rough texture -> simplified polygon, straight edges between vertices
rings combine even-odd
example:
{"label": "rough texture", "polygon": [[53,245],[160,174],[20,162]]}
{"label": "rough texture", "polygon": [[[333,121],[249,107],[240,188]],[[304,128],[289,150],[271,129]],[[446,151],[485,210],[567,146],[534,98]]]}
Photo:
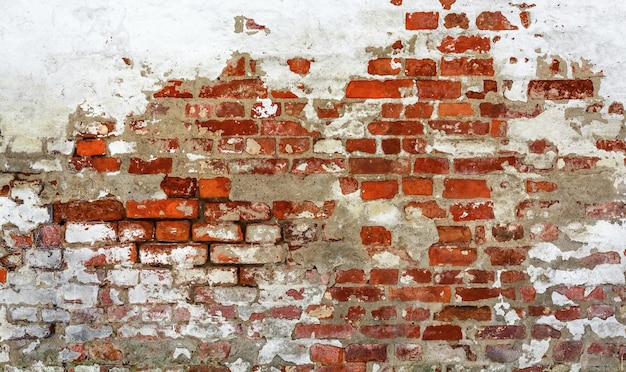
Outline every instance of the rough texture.
{"label": "rough texture", "polygon": [[[63,124],[53,121],[20,131],[6,102],[20,106],[20,95],[3,97],[0,190],[0,362],[7,370],[374,371],[454,371],[620,370],[626,353],[625,287],[626,191],[624,112],[619,93],[598,66],[606,61],[580,60],[537,52],[531,65],[514,55],[533,37],[554,42],[558,37],[537,32],[553,15],[532,4],[499,6],[483,0],[469,5],[448,1],[411,4],[395,1],[365,4],[353,26],[371,35],[358,55],[336,71],[328,54],[278,50],[260,53],[253,48],[232,52],[230,44],[220,46],[229,53],[216,74],[163,74],[163,81],[146,90],[135,86],[133,106],[106,114],[110,102],[83,95]],[[223,19],[240,38],[268,38],[293,24],[281,25],[277,14],[255,19],[240,15]],[[151,77],[150,66],[123,55],[118,66]],[[325,31],[312,27],[306,30],[311,40],[326,38]],[[180,61],[163,59],[160,63],[187,64],[183,52]],[[98,13],[83,9],[75,14],[96,17]]]}

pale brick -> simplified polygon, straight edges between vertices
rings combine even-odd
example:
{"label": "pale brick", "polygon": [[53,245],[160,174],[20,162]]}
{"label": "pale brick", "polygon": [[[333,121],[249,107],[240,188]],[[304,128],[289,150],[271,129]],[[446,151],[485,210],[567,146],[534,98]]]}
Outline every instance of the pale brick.
{"label": "pale brick", "polygon": [[38,309],[35,307],[17,307],[10,310],[10,316],[13,321],[22,321],[37,322],[37,317]]}
{"label": "pale brick", "polygon": [[107,273],[107,281],[110,285],[117,286],[134,286],[138,284],[139,278],[139,270],[129,269],[120,269],[118,270],[109,270]]}
{"label": "pale brick", "polygon": [[48,269],[53,270],[60,269],[62,265],[62,254],[60,249],[30,249],[25,252],[25,257],[27,265],[31,267],[36,268]]}
{"label": "pale brick", "polygon": [[41,316],[43,321],[51,323],[64,322],[70,322],[70,313],[67,311],[59,309],[46,308],[41,310]]}
{"label": "pale brick", "polygon": [[92,243],[115,241],[117,238],[117,227],[116,223],[102,222],[85,222],[81,223],[68,223],[66,227],[65,236],[66,243],[87,243],[94,244]]}
{"label": "pale brick", "polygon": [[262,245],[252,244],[248,245],[238,244],[233,244],[229,245],[223,244],[216,244],[211,246],[210,259],[212,263],[223,264],[253,264],[276,263],[284,261],[286,254],[286,249],[281,245]]}
{"label": "pale brick", "polygon": [[246,227],[245,241],[249,243],[274,243],[278,242],[281,238],[281,229],[279,225],[275,224],[251,224]]}

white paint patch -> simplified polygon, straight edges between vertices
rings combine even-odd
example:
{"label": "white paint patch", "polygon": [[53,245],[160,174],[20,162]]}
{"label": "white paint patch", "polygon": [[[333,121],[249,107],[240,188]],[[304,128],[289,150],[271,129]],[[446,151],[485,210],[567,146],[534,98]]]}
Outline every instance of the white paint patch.
{"label": "white paint patch", "polygon": [[179,347],[175,348],[173,355],[173,359],[176,360],[179,356],[183,356],[188,359],[191,359],[191,353],[188,349],[184,348],[177,348]]}
{"label": "white paint patch", "polygon": [[62,171],[62,166],[60,162],[60,160],[56,159],[43,159],[37,161],[30,164],[31,169],[36,170],[44,171],[45,172]]}
{"label": "white paint patch", "polygon": [[117,233],[113,224],[107,223],[68,223],[66,227],[65,240],[69,243],[89,243],[93,245],[95,242],[112,241],[117,238]]}
{"label": "white paint patch", "polygon": [[112,156],[120,154],[125,154],[134,153],[136,150],[137,143],[135,142],[130,142],[119,140],[121,141],[116,141],[109,143],[108,148],[109,146],[109,151]]}
{"label": "white paint patch", "polygon": [[41,207],[41,202],[36,192],[31,187],[27,186],[18,187],[11,189],[11,198],[4,197],[0,197],[0,226],[10,223],[18,227],[21,232],[28,232],[40,224],[49,221],[50,217],[47,208]]}
{"label": "white paint patch", "polygon": [[550,346],[550,340],[531,340],[529,344],[522,344],[522,354],[519,360],[519,368],[526,368],[540,363],[544,355],[548,350]]}

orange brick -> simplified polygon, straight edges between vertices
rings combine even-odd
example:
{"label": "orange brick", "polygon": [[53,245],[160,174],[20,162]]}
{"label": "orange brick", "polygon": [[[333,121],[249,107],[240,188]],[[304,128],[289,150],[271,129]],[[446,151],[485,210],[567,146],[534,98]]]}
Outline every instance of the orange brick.
{"label": "orange brick", "polygon": [[185,221],[158,221],[156,224],[156,239],[160,241],[171,242],[186,241],[189,239],[190,225],[189,221],[183,220]]}
{"label": "orange brick", "polygon": [[229,178],[223,177],[216,177],[218,178],[204,179],[199,179],[199,194],[200,198],[206,199],[211,198],[228,198],[230,194],[231,188],[231,182]]}

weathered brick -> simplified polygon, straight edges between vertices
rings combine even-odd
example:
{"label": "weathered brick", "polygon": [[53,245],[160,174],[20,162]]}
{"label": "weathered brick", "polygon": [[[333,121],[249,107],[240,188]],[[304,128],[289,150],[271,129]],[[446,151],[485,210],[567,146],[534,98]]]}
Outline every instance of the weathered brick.
{"label": "weathered brick", "polygon": [[471,233],[470,229],[466,226],[438,226],[437,229],[439,237],[439,244],[450,244],[454,245],[459,244],[469,244],[471,241]]}
{"label": "weathered brick", "polygon": [[435,313],[433,319],[438,321],[451,322],[456,320],[463,321],[467,320],[484,321],[488,321],[492,320],[492,315],[491,308],[487,306],[478,307],[470,306],[444,306],[439,312]]}
{"label": "weathered brick", "polygon": [[140,219],[143,218],[166,219],[177,219],[194,218],[198,218],[198,210],[199,204],[197,200],[179,199],[166,199],[164,200],[155,200],[135,201],[131,200],[127,201],[126,206],[127,217]]}
{"label": "weathered brick", "polygon": [[469,27],[469,19],[465,13],[448,13],[444,18],[444,27],[448,29],[458,27],[467,30]]}
{"label": "weathered brick", "polygon": [[61,226],[56,224],[43,224],[38,226],[37,231],[35,237],[35,243],[37,247],[42,248],[46,248],[59,247],[61,243]]}
{"label": "weathered brick", "polygon": [[108,242],[117,240],[117,224],[109,222],[71,222],[66,225],[65,236],[65,241],[69,243],[85,243]]}
{"label": "weathered brick", "polygon": [[371,315],[374,320],[386,320],[395,319],[397,316],[397,312],[395,307],[393,306],[384,306],[379,308],[378,308],[371,311]]}
{"label": "weathered brick", "polygon": [[210,85],[206,85],[201,88],[199,95],[200,98],[219,98],[244,99],[267,98],[267,89],[264,83],[259,79],[245,79],[241,80],[219,81]]}
{"label": "weathered brick", "polygon": [[168,197],[194,197],[196,193],[197,189],[197,180],[194,178],[187,178],[173,177],[167,176],[161,181],[160,186],[161,188]]}
{"label": "weathered brick", "polygon": [[405,28],[408,30],[433,30],[437,28],[439,19],[439,13],[435,12],[416,12],[412,13],[407,13],[405,19]]}
{"label": "weathered brick", "polygon": [[[488,122],[478,121],[465,121],[443,120],[438,120],[436,121],[430,121],[429,126],[434,130],[441,131],[450,135],[486,135],[490,133],[490,125]],[[450,114],[453,112],[445,112]]]}
{"label": "weathered brick", "polygon": [[402,313],[402,317],[404,320],[416,322],[419,321],[424,321],[430,319],[430,312],[428,309],[417,307],[408,308],[404,309]]}
{"label": "weathered brick", "polygon": [[421,100],[432,100],[455,99],[461,97],[461,83],[457,81],[435,80],[424,80],[416,82],[418,93],[418,98]]}
{"label": "weathered brick", "polygon": [[264,175],[285,174],[289,169],[289,159],[241,159],[239,160],[234,160],[228,163],[228,169],[231,174],[260,174]]}
{"label": "weathered brick", "polygon": [[397,360],[408,361],[418,361],[422,359],[423,352],[421,345],[417,344],[395,344],[395,356]]}
{"label": "weathered brick", "polygon": [[449,302],[451,297],[451,292],[450,287],[444,286],[440,286],[438,287],[412,287],[390,288],[389,291],[389,296],[390,300],[410,301],[431,302]]}
{"label": "weathered brick", "polygon": [[118,233],[120,242],[140,242],[149,241],[153,239],[154,233],[154,226],[153,222],[147,221],[118,221]]}
{"label": "weathered brick", "polygon": [[296,174],[328,174],[326,173],[335,174],[344,172],[346,168],[345,159],[339,158],[328,159],[312,158],[306,158],[304,159],[294,159],[291,173]]}
{"label": "weathered brick", "polygon": [[489,201],[483,202],[457,203],[450,206],[450,212],[454,221],[468,221],[477,220],[494,219],[495,217],[493,209],[493,202]]}
{"label": "weathered brick", "polygon": [[354,332],[354,328],[350,325],[344,324],[304,324],[300,323],[295,325],[294,336],[296,338],[306,338],[329,339],[347,339],[351,338]]}
{"label": "weathered brick", "polygon": [[213,244],[210,248],[210,262],[217,264],[260,264],[284,262],[286,254],[286,248],[282,245],[258,244]]}
{"label": "weathered brick", "polygon": [[592,98],[594,94],[594,86],[593,81],[589,80],[531,80],[528,85],[528,97],[531,99],[558,100],[583,99]]}
{"label": "weathered brick", "polygon": [[557,362],[575,362],[579,361],[582,354],[583,348],[583,341],[563,341],[556,344],[553,351],[552,355],[553,359]]}
{"label": "weathered brick", "polygon": [[509,20],[499,11],[494,12],[484,11],[477,16],[476,20],[476,24],[479,30],[517,30],[518,27],[510,24]]}
{"label": "weathered brick", "polygon": [[336,275],[335,282],[339,284],[347,283],[364,284],[366,283],[366,276],[364,271],[360,269],[350,269],[348,270],[337,270]]}
{"label": "weathered brick", "polygon": [[461,327],[457,325],[432,325],[427,327],[424,331],[422,338],[424,340],[461,340],[463,337],[463,333]]}
{"label": "weathered brick", "polygon": [[434,108],[431,104],[422,102],[419,102],[405,106],[405,118],[410,119],[414,119],[418,118],[427,119],[431,117],[433,112]]}
{"label": "weathered brick", "polygon": [[372,269],[370,272],[370,281],[369,279],[370,284],[387,285],[393,285],[397,284],[398,280],[399,270],[397,269]]}
{"label": "weathered brick", "polygon": [[534,324],[531,330],[531,334],[532,338],[537,339],[557,338],[557,339],[561,337],[561,332],[558,330],[548,325],[540,324]]}
{"label": "weathered brick", "polygon": [[137,158],[131,158],[128,172],[132,174],[158,174],[162,173],[166,174],[171,173],[173,164],[173,158],[157,158],[150,160],[144,160]]}
{"label": "weathered brick", "polygon": [[202,121],[196,120],[195,124],[198,130],[206,130],[210,135],[225,136],[248,136],[258,134],[259,130],[255,121],[251,120],[234,120],[212,120]]}
{"label": "weathered brick", "polygon": [[340,347],[329,345],[315,344],[310,347],[310,353],[311,361],[315,362],[326,363],[342,363],[344,354],[344,349]]}
{"label": "weathered brick", "polygon": [[374,75],[396,75],[400,73],[401,69],[400,58],[379,58],[374,60],[370,60],[368,63],[368,73]]}
{"label": "weathered brick", "polygon": [[495,266],[508,266],[519,265],[526,260],[530,247],[489,247],[484,250],[490,258],[491,264]]}
{"label": "weathered brick", "polygon": [[275,201],[273,204],[273,216],[281,220],[306,219],[327,219],[331,217],[334,211],[335,205],[335,201],[326,201],[322,203],[318,203],[310,201],[299,202],[281,201]]}
{"label": "weathered brick", "polygon": [[392,238],[391,236],[391,232],[385,228],[381,226],[363,226],[360,233],[361,239],[363,245],[370,245],[387,246],[391,245]]}
{"label": "weathered brick", "polygon": [[355,174],[410,174],[410,164],[408,160],[404,159],[365,158],[350,158],[349,163],[350,173]]}
{"label": "weathered brick", "polygon": [[160,241],[169,242],[180,242],[189,240],[190,230],[190,225],[189,221],[183,220],[184,221],[177,220],[179,221],[157,221],[155,230],[156,234],[156,239]]}
{"label": "weathered brick", "polygon": [[510,156],[511,157],[489,158],[476,158],[454,159],[454,169],[456,173],[469,175],[484,174],[504,170],[505,165],[516,167],[518,164],[517,158]]}
{"label": "weathered brick", "polygon": [[195,243],[146,243],[140,245],[139,254],[140,260],[143,264],[150,265],[171,265],[194,266],[202,265],[206,263],[208,255],[208,250],[207,245]]}
{"label": "weathered brick", "polygon": [[336,287],[328,288],[325,297],[328,296],[332,299],[337,301],[344,302],[351,301],[352,297],[359,302],[374,302],[381,301],[384,297],[384,289],[372,286],[361,286],[357,287]]}
{"label": "weathered brick", "polygon": [[477,249],[465,247],[460,248],[454,247],[429,247],[429,255],[430,265],[435,266],[443,265],[462,266],[470,266],[477,258]]}
{"label": "weathered brick", "polygon": [[419,135],[424,134],[423,126],[420,122],[416,121],[376,121],[368,124],[368,130],[371,134],[376,135],[410,136]]}
{"label": "weathered brick", "polygon": [[387,345],[383,344],[349,344],[345,349],[345,358],[347,362],[385,362],[387,359]]}
{"label": "weathered brick", "polygon": [[491,46],[490,39],[487,37],[483,37],[476,35],[472,35],[470,36],[460,36],[456,38],[449,36],[445,37],[437,48],[437,49],[443,53],[463,53],[468,51],[482,53],[489,51]]}
{"label": "weathered brick", "polygon": [[386,181],[363,181],[361,184],[361,197],[363,200],[392,199],[398,192],[398,182],[394,180],[388,180]]}
{"label": "weathered brick", "polygon": [[478,328],[476,332],[476,338],[481,339],[522,339],[526,337],[526,329],[524,326],[504,325],[494,325],[492,326],[483,326]]}
{"label": "weathered brick", "polygon": [[[192,227],[192,239],[195,241],[218,242],[241,242],[243,239],[243,235],[240,226],[236,224],[223,222],[221,223],[194,223]],[[158,229],[158,222],[157,227]]]}
{"label": "weathered brick", "polygon": [[401,80],[358,80],[349,82],[346,88],[346,98],[376,99],[381,98],[402,98],[403,94],[403,90],[414,88],[415,82],[411,80],[403,79]]}
{"label": "weathered brick", "polygon": [[53,206],[53,220],[57,223],[63,221],[112,221],[119,220],[124,218],[124,207],[122,203],[116,200],[106,199],[89,202],[90,201],[73,201],[65,203],[55,202]]}
{"label": "weathered brick", "polygon": [[420,338],[420,326],[411,324],[387,324],[385,325],[368,325],[362,326],[359,330],[362,334],[370,338],[385,339],[410,338]]}
{"label": "weathered brick", "polygon": [[441,64],[441,76],[494,76],[493,62],[493,58],[474,58],[462,57],[456,59],[448,60],[442,57]]}
{"label": "weathered brick", "polygon": [[274,136],[319,136],[321,132],[317,131],[312,131],[305,128],[301,122],[292,121],[266,120],[262,120],[261,134],[265,135]]}
{"label": "weathered brick", "polygon": [[184,89],[182,91],[178,89],[182,85],[183,81],[179,80],[169,80],[168,83],[169,85],[166,86],[159,91],[153,94],[153,98],[193,98],[193,94]]}
{"label": "weathered brick", "polygon": [[204,204],[204,216],[207,221],[262,221],[270,219],[270,208],[267,204],[259,202],[208,202]]}

